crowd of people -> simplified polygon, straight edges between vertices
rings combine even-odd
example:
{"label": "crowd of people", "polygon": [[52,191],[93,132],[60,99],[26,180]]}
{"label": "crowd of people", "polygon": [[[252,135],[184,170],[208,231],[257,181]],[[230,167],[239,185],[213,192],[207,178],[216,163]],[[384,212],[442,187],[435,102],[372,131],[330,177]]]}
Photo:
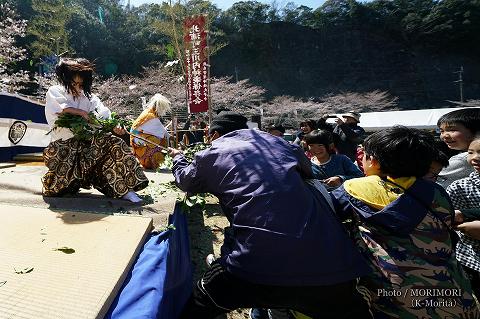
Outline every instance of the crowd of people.
{"label": "crowd of people", "polygon": [[[360,114],[352,111],[339,116],[327,114],[318,121],[308,120],[301,123],[296,139],[291,143],[284,139],[285,128],[280,124],[267,125],[265,131],[247,128],[247,118],[232,111],[221,111],[208,126],[192,116],[187,125],[196,129],[184,138],[184,142],[205,141],[204,130],[208,130],[209,148],[196,154],[192,162],[187,161],[180,149],[168,147],[171,138],[159,118],[170,110],[170,101],[157,94],[131,128],[130,146],[120,137],[128,132],[119,127],[89,142],[76,140],[67,129],[54,129],[51,144],[43,151],[48,171],[42,179],[44,196],[58,196],[78,192],[80,187],[94,187],[107,196],[139,202],[136,192],[149,184],[142,168],[156,168],[163,159],[166,147],[173,160],[172,172],[179,188],[188,193],[210,193],[216,196],[229,223],[220,256],[209,259],[210,267],[197,283],[181,314],[181,318],[212,318],[238,308],[252,308],[251,318],[480,318],[477,298],[480,290],[480,108],[459,109],[444,115],[438,120],[440,142],[429,132],[397,126],[367,135],[360,125]],[[91,91],[93,66],[85,59],[62,59],[55,70],[61,85],[51,87],[47,93],[46,116],[51,126],[61,113],[69,113],[89,119],[90,114],[107,119],[111,113]]]}

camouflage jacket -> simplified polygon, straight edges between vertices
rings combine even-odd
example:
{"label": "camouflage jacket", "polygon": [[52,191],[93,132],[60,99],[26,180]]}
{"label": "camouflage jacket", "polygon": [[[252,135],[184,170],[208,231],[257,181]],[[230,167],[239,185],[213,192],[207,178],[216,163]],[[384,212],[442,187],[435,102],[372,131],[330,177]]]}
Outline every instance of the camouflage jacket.
{"label": "camouflage jacket", "polygon": [[[346,219],[350,219],[350,233],[373,270],[371,275],[361,278],[358,289],[370,300],[375,318],[480,318],[477,302],[473,296],[470,283],[456,260],[449,229],[453,214],[453,208],[445,191],[439,185],[419,179],[404,192],[400,190],[398,198],[381,209],[374,209],[349,193],[343,186],[332,193],[338,214]],[[363,178],[350,180],[361,192]],[[388,187],[383,185],[379,182],[379,187]]]}

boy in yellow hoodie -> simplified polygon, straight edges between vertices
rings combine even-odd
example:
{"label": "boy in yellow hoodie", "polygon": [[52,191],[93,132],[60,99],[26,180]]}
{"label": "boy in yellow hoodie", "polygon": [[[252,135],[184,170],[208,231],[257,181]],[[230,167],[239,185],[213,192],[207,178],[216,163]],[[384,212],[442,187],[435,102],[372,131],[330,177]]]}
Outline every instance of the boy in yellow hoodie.
{"label": "boy in yellow hoodie", "polygon": [[441,186],[421,178],[428,172],[434,153],[432,136],[419,130],[399,126],[371,134],[364,142],[364,151],[363,164],[366,177],[349,180],[332,193],[337,212],[343,218],[352,220],[351,233],[362,253],[373,269],[373,273],[361,279],[359,289],[370,300],[374,318],[479,318],[479,311],[468,280],[455,258],[451,227],[454,211],[448,196]]}

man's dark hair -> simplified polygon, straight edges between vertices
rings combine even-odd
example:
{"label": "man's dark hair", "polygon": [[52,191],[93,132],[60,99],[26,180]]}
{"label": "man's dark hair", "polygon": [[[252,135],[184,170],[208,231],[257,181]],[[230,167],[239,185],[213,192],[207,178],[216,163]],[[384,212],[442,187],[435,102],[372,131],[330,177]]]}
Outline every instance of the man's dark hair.
{"label": "man's dark hair", "polygon": [[81,77],[83,81],[83,90],[86,97],[90,99],[91,95],[91,89],[93,80],[94,64],[89,61],[89,60],[82,58],[71,59],[67,58],[62,58],[56,66],[55,71],[58,81],[64,86],[68,93],[73,93],[73,88],[72,84],[73,78],[77,75]]}
{"label": "man's dark hair", "polygon": [[450,125],[461,124],[466,128],[473,134],[474,134],[480,131],[480,108],[467,108],[463,109],[455,110],[444,115],[439,118],[437,125],[439,127],[443,124]]}
{"label": "man's dark hair", "polygon": [[[434,139],[434,146],[435,152],[433,157],[433,161],[440,163],[443,167],[447,167],[449,164],[449,159],[452,155],[449,154],[449,151],[452,151],[440,138],[435,136]],[[455,151],[455,154],[457,154],[457,151]]]}
{"label": "man's dark hair", "polygon": [[421,177],[425,175],[428,171],[435,154],[434,139],[432,135],[423,131],[402,126],[395,126],[391,128],[376,132],[366,138],[364,142],[364,149],[366,156],[372,156],[379,162],[381,172],[392,177],[407,177],[412,176]]}
{"label": "man's dark hair", "polygon": [[320,144],[324,145],[328,150],[329,146],[329,145],[333,143],[333,137],[331,133],[329,131],[325,130],[313,130],[313,131],[309,133],[304,136],[304,140],[307,144]]}
{"label": "man's dark hair", "polygon": [[307,120],[300,122],[300,126],[304,126],[305,124],[309,126],[312,129],[310,130],[315,130],[317,128],[317,124],[315,120]]}
{"label": "man's dark hair", "polygon": [[438,162],[440,164],[444,167],[447,167],[449,164],[449,157],[442,151],[438,149],[435,149],[434,155],[432,161]]}
{"label": "man's dark hair", "polygon": [[281,133],[285,133],[285,128],[282,124],[276,123],[269,123],[271,124],[267,124],[267,127],[266,125],[265,129],[267,132],[274,130],[277,130],[281,132]]}
{"label": "man's dark hair", "polygon": [[233,131],[241,129],[248,129],[247,122],[247,118],[240,114],[235,112],[229,111],[223,111],[213,118],[213,119],[209,129],[209,133],[212,134],[216,131],[221,135],[224,135]]}

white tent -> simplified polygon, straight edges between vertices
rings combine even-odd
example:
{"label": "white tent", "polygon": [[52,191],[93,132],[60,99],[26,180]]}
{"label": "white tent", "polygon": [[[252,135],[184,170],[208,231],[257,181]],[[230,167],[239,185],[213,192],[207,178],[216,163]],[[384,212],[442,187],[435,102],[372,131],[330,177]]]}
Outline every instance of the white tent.
{"label": "white tent", "polygon": [[438,120],[441,116],[454,110],[458,110],[460,108],[442,108],[440,109],[425,109],[419,110],[397,111],[374,112],[366,113],[361,113],[360,126],[362,127],[368,132],[376,131],[397,125],[401,125],[414,128],[423,129],[436,129]]}

